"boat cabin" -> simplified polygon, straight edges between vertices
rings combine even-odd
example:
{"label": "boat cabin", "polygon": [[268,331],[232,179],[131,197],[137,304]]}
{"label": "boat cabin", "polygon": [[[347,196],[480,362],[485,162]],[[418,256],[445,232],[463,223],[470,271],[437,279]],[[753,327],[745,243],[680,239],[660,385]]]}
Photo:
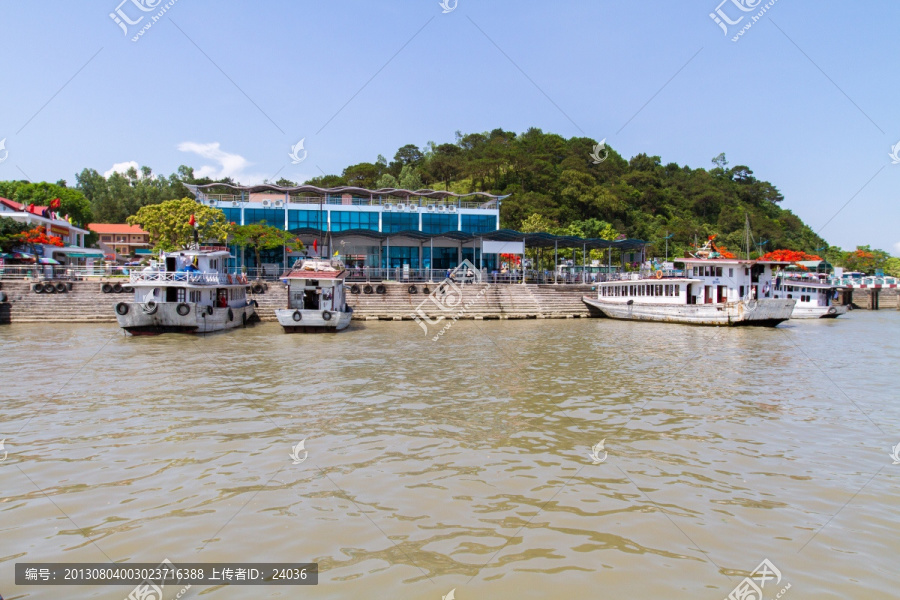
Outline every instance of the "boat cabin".
{"label": "boat cabin", "polygon": [[246,293],[246,281],[240,276],[227,274],[227,262],[230,255],[228,251],[218,251],[208,252],[193,250],[164,253],[160,260],[152,260],[149,265],[139,271],[133,270],[130,275],[130,283],[134,287],[135,301],[145,303],[150,301],[172,303],[190,303],[221,308],[245,306],[247,302]]}
{"label": "boat cabin", "polygon": [[296,310],[325,311],[332,311],[343,312],[346,300],[344,282],[347,274],[342,265],[336,261],[312,260],[303,260],[299,267],[295,266],[284,278],[288,285],[288,308]]}
{"label": "boat cabin", "polygon": [[657,271],[655,277],[610,281],[600,284],[599,297],[603,299],[629,301],[634,300],[644,304],[718,304],[773,297],[774,279],[777,268],[783,263],[733,259],[683,258],[674,262],[684,264],[683,276],[665,277],[663,271]]}

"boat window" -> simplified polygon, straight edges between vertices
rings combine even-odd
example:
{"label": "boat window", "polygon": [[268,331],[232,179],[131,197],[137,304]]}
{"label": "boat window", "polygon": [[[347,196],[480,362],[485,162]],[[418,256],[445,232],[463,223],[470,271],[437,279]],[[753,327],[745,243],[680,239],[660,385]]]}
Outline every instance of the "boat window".
{"label": "boat window", "polygon": [[674,294],[676,297],[680,295],[680,291],[681,287],[680,284],[675,286],[675,294]]}
{"label": "boat window", "polygon": [[745,268],[745,276],[749,276],[750,274],[750,270],[749,268]]}
{"label": "boat window", "polygon": [[733,268],[729,268],[729,278],[733,278],[734,276],[734,270]]}
{"label": "boat window", "polygon": [[717,277],[721,277],[723,274],[723,267],[715,267],[715,274]]}

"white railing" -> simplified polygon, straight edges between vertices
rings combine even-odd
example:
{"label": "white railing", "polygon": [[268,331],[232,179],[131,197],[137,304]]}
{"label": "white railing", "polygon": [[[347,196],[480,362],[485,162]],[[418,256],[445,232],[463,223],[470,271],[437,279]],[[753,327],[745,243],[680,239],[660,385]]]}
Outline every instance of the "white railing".
{"label": "white railing", "polygon": [[130,282],[134,283],[141,282],[158,282],[162,283],[173,282],[179,282],[202,285],[210,285],[225,284],[229,283],[227,276],[217,273],[181,272],[159,271],[133,272],[130,275]]}

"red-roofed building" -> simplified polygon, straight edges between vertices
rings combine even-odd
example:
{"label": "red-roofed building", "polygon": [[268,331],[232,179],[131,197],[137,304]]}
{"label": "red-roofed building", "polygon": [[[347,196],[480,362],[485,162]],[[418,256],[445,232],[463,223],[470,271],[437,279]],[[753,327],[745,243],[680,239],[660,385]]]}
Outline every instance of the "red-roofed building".
{"label": "red-roofed building", "polygon": [[41,226],[48,236],[56,236],[61,238],[66,246],[60,247],[47,245],[38,247],[37,250],[42,257],[56,259],[62,263],[71,264],[74,259],[99,258],[101,253],[96,250],[85,249],[85,237],[90,232],[75,226],[53,212],[47,207],[40,206],[24,205],[8,199],[0,197],[0,217],[6,217],[28,225],[32,227]]}
{"label": "red-roofed building", "polygon": [[135,256],[151,254],[151,247],[148,233],[136,225],[122,224],[94,223],[87,227],[99,236],[99,246],[110,258],[129,259]]}

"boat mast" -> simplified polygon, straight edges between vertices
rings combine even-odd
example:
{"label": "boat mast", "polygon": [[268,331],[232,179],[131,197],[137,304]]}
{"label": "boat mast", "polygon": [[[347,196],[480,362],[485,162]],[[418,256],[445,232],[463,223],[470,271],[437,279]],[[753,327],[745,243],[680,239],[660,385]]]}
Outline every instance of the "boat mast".
{"label": "boat mast", "polygon": [[744,240],[746,251],[746,259],[749,260],[750,258],[751,241],[750,236],[750,229],[749,214],[745,212],[745,225]]}

